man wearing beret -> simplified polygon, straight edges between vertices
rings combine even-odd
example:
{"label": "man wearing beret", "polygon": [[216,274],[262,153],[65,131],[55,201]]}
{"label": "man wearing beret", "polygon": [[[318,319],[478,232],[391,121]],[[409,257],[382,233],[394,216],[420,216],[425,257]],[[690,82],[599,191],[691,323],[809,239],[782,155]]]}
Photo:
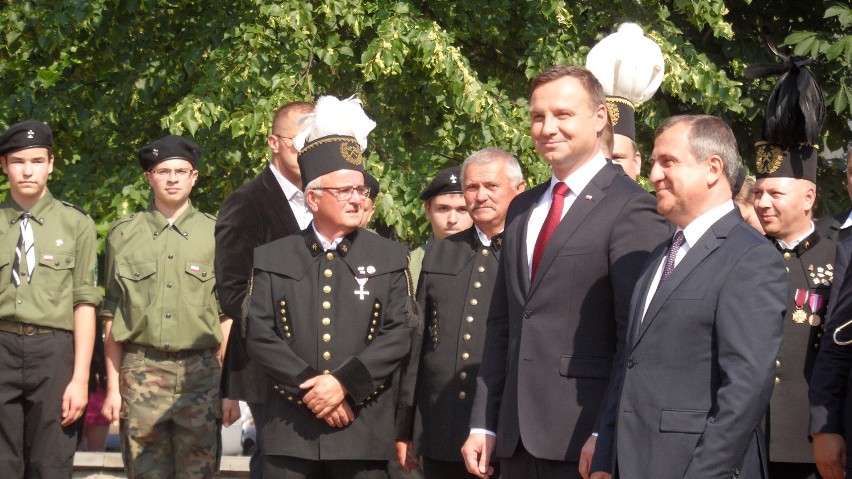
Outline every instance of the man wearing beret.
{"label": "man wearing beret", "polygon": [[362,220],[359,227],[367,228],[371,221],[373,215],[376,209],[375,201],[380,190],[380,186],[377,179],[372,175],[365,172],[365,186],[371,190],[368,195],[364,200],[364,206]]}
{"label": "man wearing beret", "polygon": [[[298,101],[285,104],[276,110],[267,140],[270,152],[269,165],[254,179],[238,188],[223,201],[216,223],[216,251],[217,291],[223,313],[235,320],[234,334],[230,335],[223,366],[221,389],[224,398],[246,401],[258,428],[262,424],[263,405],[269,380],[259,366],[250,360],[245,348],[245,325],[242,319],[242,309],[252,268],[252,254],[256,247],[299,231],[309,224],[312,215],[306,208],[297,158],[298,152],[292,141],[299,131],[299,121],[315,109],[311,103]],[[250,478],[257,479],[261,477],[263,443],[258,443],[250,462]],[[226,422],[234,420],[226,408],[224,418]]]}
{"label": "man wearing beret", "polygon": [[473,153],[461,166],[461,182],[464,186],[464,197],[474,225],[468,229],[431,244],[425,255],[417,297],[426,315],[425,327],[427,331],[412,348],[415,359],[419,359],[419,367],[410,367],[403,381],[403,389],[416,380],[416,395],[401,415],[404,419],[397,444],[398,462],[410,470],[417,462],[411,450],[413,440],[414,451],[422,458],[425,476],[429,479],[473,478],[466,469],[459,451],[469,432],[470,410],[485,339],[485,320],[489,313],[491,296],[494,289],[502,246],[505,217],[510,203],[525,187],[520,165],[510,153],[496,148],[486,148]]}
{"label": "man wearing beret", "polygon": [[102,301],[96,285],[96,235],[93,221],[84,213],[69,204],[56,200],[47,188],[48,177],[53,169],[52,133],[48,126],[35,120],[28,120],[11,126],[0,138],[0,162],[9,182],[9,191],[0,206],[4,226],[0,232],[0,332],[0,477],[71,478],[77,431],[74,423],[83,413],[87,403],[89,370],[95,335],[95,307]]}
{"label": "man wearing beret", "polygon": [[194,209],[188,198],[198,176],[196,168],[200,157],[199,146],[179,136],[169,135],[141,148],[137,157],[152,189],[154,200],[147,210],[118,220],[109,231],[106,249],[106,296],[101,315],[105,317],[105,326],[108,385],[102,413],[109,419],[120,422],[121,448],[128,477],[209,478],[217,472],[220,453],[221,402],[219,393],[220,355],[228,336],[230,320],[220,315],[215,290],[214,255],[214,218]]}
{"label": "man wearing beret", "polygon": [[467,211],[467,207],[461,190],[461,169],[458,165],[440,170],[419,196],[424,203],[424,209],[427,217],[432,227],[432,234],[427,243],[412,251],[410,268],[414,281],[415,288],[417,287],[421,266],[427,246],[430,242],[440,240],[471,227],[473,223]]}
{"label": "man wearing beret", "polygon": [[271,381],[265,405],[264,423],[260,430],[265,462],[264,478],[342,478],[359,479],[386,478],[387,461],[394,456],[394,427],[399,366],[410,349],[413,300],[405,247],[358,227],[362,218],[363,199],[370,194],[365,185],[362,152],[366,144],[366,133],[360,141],[350,134],[328,134],[318,137],[311,136],[325,120],[327,102],[361,106],[355,99],[340,102],[332,97],[323,97],[317,102],[315,124],[304,131],[308,141],[300,150],[299,163],[308,206],[314,214],[311,225],[299,233],[272,242],[255,249],[253,276],[249,288],[246,340],[248,353],[267,373]]}

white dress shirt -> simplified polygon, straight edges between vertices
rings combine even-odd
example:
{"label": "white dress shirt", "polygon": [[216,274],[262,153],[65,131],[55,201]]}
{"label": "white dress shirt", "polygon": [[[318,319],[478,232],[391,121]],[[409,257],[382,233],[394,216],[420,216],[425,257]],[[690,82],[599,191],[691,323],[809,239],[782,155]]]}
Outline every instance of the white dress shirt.
{"label": "white dress shirt", "polygon": [[[678,251],[674,263],[675,268],[691,248],[707,231],[711,226],[728,213],[734,209],[734,204],[732,200],[729,200],[707,211],[695,219],[688,225],[682,229],[678,226],[677,231],[683,231],[685,241]],[[645,299],[642,318],[644,321],[644,316],[655,293],[658,288],[663,268],[668,255],[668,251],[662,258]]]}
{"label": "white dress shirt", "polygon": [[598,154],[567,177],[561,180],[552,175],[549,187],[542,195],[532,210],[528,221],[526,233],[526,246],[528,265],[528,272],[532,272],[532,258],[538,236],[543,226],[552,202],[553,188],[557,182],[562,181],[568,186],[569,192],[565,197],[560,220],[566,214],[570,207],[577,198],[578,194],[582,192],[595,175],[606,165],[606,160],[602,153],[598,152]]}
{"label": "white dress shirt", "polygon": [[305,229],[312,220],[312,213],[306,206],[304,193],[296,186],[280,173],[274,165],[270,162],[269,166],[280,186],[285,196],[296,219],[300,229]]}

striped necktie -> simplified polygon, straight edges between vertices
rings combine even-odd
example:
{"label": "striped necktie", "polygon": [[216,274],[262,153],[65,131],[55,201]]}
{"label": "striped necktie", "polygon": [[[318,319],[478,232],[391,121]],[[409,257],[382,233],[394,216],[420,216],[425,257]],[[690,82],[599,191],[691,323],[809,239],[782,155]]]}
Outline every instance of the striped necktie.
{"label": "striped necktie", "polygon": [[34,269],[35,261],[34,240],[32,227],[30,223],[31,214],[28,212],[23,214],[20,222],[21,228],[21,233],[16,248],[16,254],[14,260],[12,271],[12,279],[16,286],[20,284],[20,266],[22,258],[26,258],[28,282],[31,282],[32,274]]}

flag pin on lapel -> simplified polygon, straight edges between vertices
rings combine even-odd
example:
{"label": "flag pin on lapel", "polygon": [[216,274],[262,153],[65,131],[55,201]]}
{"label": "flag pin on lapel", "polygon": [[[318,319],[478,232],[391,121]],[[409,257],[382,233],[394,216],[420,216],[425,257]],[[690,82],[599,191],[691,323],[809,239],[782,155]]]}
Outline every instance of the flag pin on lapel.
{"label": "flag pin on lapel", "polygon": [[593,199],[592,195],[585,195],[585,200],[591,200]]}

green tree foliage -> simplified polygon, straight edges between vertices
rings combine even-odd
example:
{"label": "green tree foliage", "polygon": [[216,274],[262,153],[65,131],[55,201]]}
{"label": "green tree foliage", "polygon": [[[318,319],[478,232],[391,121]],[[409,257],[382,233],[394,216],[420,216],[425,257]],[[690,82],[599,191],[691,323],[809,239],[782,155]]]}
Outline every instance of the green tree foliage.
{"label": "green tree foliage", "polygon": [[[47,121],[55,130],[58,162],[50,187],[56,195],[89,209],[102,232],[116,218],[147,205],[148,189],[134,155],[140,146],[167,132],[191,136],[204,148],[199,180],[192,198],[202,210],[215,213],[223,198],[265,166],[271,113],[279,105],[292,100],[311,100],[322,94],[358,95],[377,124],[368,151],[368,167],[381,181],[377,216],[402,240],[417,245],[428,231],[417,196],[435,170],[461,162],[469,153],[486,146],[499,146],[519,156],[531,185],[547,177],[549,169],[535,154],[528,132],[528,80],[547,66],[558,63],[583,64],[589,48],[624,21],[638,22],[663,48],[668,71],[660,92],[638,110],[638,135],[642,152],[650,152],[654,126],[671,114],[702,111],[724,117],[734,126],[746,164],[751,164],[753,142],[759,138],[761,111],[774,80],[746,81],[741,75],[746,64],[773,60],[758,38],[759,27],[767,26],[788,51],[812,55],[830,105],[825,137],[828,149],[837,149],[845,140],[852,96],[849,86],[852,39],[846,32],[852,19],[849,7],[824,2],[785,2],[770,9],[749,0],[630,0],[569,2],[557,0],[429,0],[389,1],[331,0],[155,1],[147,0],[58,0],[6,2],[0,9],[0,99],[5,107],[0,114],[0,128],[29,117]],[[848,203],[837,166],[827,161],[822,170],[823,210],[834,211]]]}

